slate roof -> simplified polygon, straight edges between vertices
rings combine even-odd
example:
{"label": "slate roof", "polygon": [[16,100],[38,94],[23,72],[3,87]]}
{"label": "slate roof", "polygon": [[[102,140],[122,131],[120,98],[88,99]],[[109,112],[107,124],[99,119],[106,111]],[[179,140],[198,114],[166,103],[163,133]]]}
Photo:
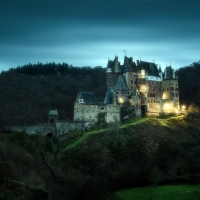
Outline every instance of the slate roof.
{"label": "slate roof", "polygon": [[139,66],[140,70],[144,69],[147,73],[147,74],[151,76],[155,76],[159,77],[159,71],[155,63],[148,62],[144,61],[140,61],[139,64]]}
{"label": "slate roof", "polygon": [[104,104],[112,104],[113,100],[114,88],[113,87],[109,87],[106,93],[105,99],[104,100]]}
{"label": "slate roof", "polygon": [[124,76],[120,75],[114,88],[115,91],[126,91],[130,89],[128,87],[125,79]]}
{"label": "slate roof", "polygon": [[162,73],[161,66],[159,66],[159,73]]}
{"label": "slate roof", "polygon": [[89,105],[98,105],[98,103],[94,94],[95,93],[87,92],[81,92],[83,91],[79,92],[78,98],[81,99],[83,99],[84,104]]}
{"label": "slate roof", "polygon": [[[173,71],[171,66],[169,66],[165,68],[164,74],[164,78],[167,79],[173,79],[173,78],[172,74],[173,76]],[[165,74],[166,72],[167,76],[165,78]]]}
{"label": "slate roof", "polygon": [[120,67],[123,69],[121,69],[123,73],[131,71],[129,72],[137,72],[137,67],[135,63],[134,61],[133,63],[132,57],[129,58],[125,56],[124,59],[124,64]]}
{"label": "slate roof", "polygon": [[48,114],[48,116],[57,115],[58,115],[58,111],[56,110],[50,110]]}
{"label": "slate roof", "polygon": [[105,106],[105,103],[103,102],[98,102],[99,106]]}

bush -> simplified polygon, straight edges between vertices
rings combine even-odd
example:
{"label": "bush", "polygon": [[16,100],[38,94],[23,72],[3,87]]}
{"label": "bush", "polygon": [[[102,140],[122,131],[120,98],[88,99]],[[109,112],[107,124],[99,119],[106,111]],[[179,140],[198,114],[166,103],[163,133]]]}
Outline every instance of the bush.
{"label": "bush", "polygon": [[0,200],[15,200],[15,199],[12,195],[8,194],[0,187]]}

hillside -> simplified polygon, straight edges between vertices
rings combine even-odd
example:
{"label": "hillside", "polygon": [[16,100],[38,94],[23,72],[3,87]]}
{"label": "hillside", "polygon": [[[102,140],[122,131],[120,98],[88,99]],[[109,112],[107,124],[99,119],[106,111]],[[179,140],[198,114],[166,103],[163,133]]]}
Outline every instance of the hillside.
{"label": "hillside", "polygon": [[[52,183],[53,185],[54,199],[78,199],[82,200],[91,199],[103,199],[107,198],[103,194],[121,189],[141,186],[177,183],[196,183],[200,184],[200,125],[199,120],[194,121],[189,121],[182,116],[163,119],[155,118],[134,118],[117,128],[116,124],[112,124],[104,130],[96,131],[92,130],[87,132],[82,135],[78,132],[71,132],[62,140],[58,141],[59,138],[45,139],[39,135],[13,134],[9,135],[1,134],[0,139],[1,166],[0,170],[1,180],[1,186],[6,192],[14,195],[19,199],[25,195],[26,188],[16,195],[16,188],[11,185],[9,189],[7,187],[8,181],[14,180],[35,188],[52,191]],[[47,165],[53,170],[53,175],[47,166]],[[59,150],[57,155],[56,150],[59,144]],[[10,175],[5,178],[6,173]]]}
{"label": "hillside", "polygon": [[0,75],[0,92],[1,96],[0,101],[0,125],[15,124],[35,124],[47,122],[47,116],[50,109],[58,109],[59,115],[59,119],[73,119],[73,114],[74,102],[80,90],[94,92],[99,102],[104,100],[106,89],[106,82],[105,69],[98,67],[94,68],[86,67],[81,68],[69,66],[66,64],[49,64],[43,65],[39,63],[36,65],[29,65],[12,69],[7,72],[2,72]]}

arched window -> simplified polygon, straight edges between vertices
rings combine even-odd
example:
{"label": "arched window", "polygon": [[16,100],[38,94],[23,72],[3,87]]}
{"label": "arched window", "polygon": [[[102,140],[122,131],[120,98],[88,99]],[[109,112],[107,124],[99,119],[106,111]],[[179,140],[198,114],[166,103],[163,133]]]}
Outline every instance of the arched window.
{"label": "arched window", "polygon": [[54,119],[51,119],[50,122],[50,124],[54,124]]}

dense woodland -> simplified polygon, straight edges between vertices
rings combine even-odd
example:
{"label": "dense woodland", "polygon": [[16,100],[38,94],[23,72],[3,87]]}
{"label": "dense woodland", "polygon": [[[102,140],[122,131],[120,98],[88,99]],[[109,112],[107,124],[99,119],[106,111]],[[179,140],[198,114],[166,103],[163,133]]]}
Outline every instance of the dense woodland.
{"label": "dense woodland", "polygon": [[73,119],[73,105],[77,95],[78,91],[93,92],[95,93],[98,101],[103,101],[105,96],[106,88],[106,82],[105,69],[100,67],[91,68],[89,67],[81,67],[83,68],[69,66],[68,64],[56,64],[54,63],[44,64],[39,63],[35,65],[30,64],[12,69],[9,70],[0,74],[0,93],[2,98],[0,98],[0,125],[11,124],[28,124],[43,123],[47,122],[47,117],[49,109],[58,109],[60,119]]}
{"label": "dense woodland", "polygon": [[[0,74],[0,92],[1,96],[0,101],[0,125],[11,124],[28,124],[43,123],[47,122],[47,114],[50,109],[58,109],[60,119],[73,119],[73,103],[77,96],[78,91],[94,92],[98,101],[103,101],[106,93],[106,75],[105,68],[99,67],[92,68],[90,67],[74,67],[65,63],[60,64],[50,63],[44,64],[39,63],[35,64],[30,64],[11,69]],[[190,66],[181,68],[177,71],[179,79],[180,103],[188,106],[192,103],[200,107],[200,63],[194,63]]]}
{"label": "dense woodland", "polygon": [[179,87],[180,99],[180,103],[183,104],[187,105],[188,108],[191,104],[193,104],[199,107],[200,105],[200,62],[194,62],[191,66],[183,67],[178,69],[177,74],[178,72]]}

